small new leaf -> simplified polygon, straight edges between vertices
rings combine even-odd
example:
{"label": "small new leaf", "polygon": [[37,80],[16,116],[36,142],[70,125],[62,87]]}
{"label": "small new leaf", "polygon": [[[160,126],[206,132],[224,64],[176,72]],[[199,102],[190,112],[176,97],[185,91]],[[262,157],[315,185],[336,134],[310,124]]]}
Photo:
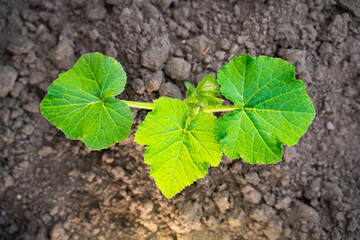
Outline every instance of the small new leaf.
{"label": "small new leaf", "polygon": [[188,104],[190,110],[189,113],[189,117],[194,118],[196,114],[202,111],[206,108],[215,108],[223,104],[223,99],[218,98],[219,94],[220,94],[219,90],[219,86],[215,79],[212,75],[208,75],[202,79],[202,80],[195,89],[193,87],[189,87],[186,94],[187,98],[183,101]]}
{"label": "small new leaf", "polygon": [[105,56],[99,53],[90,53],[82,56],[70,70],[61,74],[50,86],[47,94],[40,106],[41,112],[50,122],[63,131],[68,138],[75,139],[81,139],[91,150],[96,150],[107,148],[117,142],[122,141],[127,137],[130,132],[132,121],[132,114],[130,108],[123,102],[114,97],[122,92],[126,83],[126,75],[121,65],[113,58]]}
{"label": "small new leaf", "polygon": [[147,115],[146,119],[140,125],[135,137],[135,141],[142,145],[147,145],[144,157],[146,163],[150,165],[150,173],[154,178],[157,185],[166,198],[170,198],[179,192],[185,187],[191,184],[199,178],[204,177],[208,170],[209,166],[218,166],[221,160],[222,152],[220,148],[220,144],[216,141],[214,131],[216,121],[216,117],[212,114],[206,113],[200,113],[193,119],[188,122],[188,108],[186,104],[180,100],[162,97],[154,101],[155,105],[155,109]]}
{"label": "small new leaf", "polygon": [[217,80],[221,87],[220,90],[224,96],[234,102],[239,108],[232,113],[225,115],[218,120],[215,132],[217,139],[221,141],[223,151],[229,158],[234,159],[241,157],[247,162],[252,163],[274,163],[280,161],[282,157],[283,151],[282,145],[287,144],[291,146],[297,143],[299,139],[306,131],[315,116],[315,110],[313,105],[305,90],[305,86],[303,82],[295,79],[295,69],[291,64],[283,60],[276,58],[270,58],[263,56],[254,59],[247,54],[241,55],[231,61],[219,71]]}

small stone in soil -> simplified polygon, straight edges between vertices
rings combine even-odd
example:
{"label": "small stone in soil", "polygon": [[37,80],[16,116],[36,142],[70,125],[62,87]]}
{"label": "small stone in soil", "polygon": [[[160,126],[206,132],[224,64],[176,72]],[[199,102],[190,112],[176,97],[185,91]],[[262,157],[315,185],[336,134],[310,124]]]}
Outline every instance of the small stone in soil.
{"label": "small stone in soil", "polygon": [[296,206],[294,209],[295,211],[295,217],[300,220],[300,219],[304,219],[309,222],[318,223],[320,219],[318,212],[313,208],[307,205],[297,201]]}
{"label": "small stone in soil", "polygon": [[338,3],[344,8],[348,10],[354,14],[355,16],[360,17],[360,6],[359,1],[353,0],[338,0]]}
{"label": "small stone in soil", "polygon": [[37,84],[38,84],[44,81],[46,76],[45,75],[45,74],[39,71],[33,71],[30,75],[29,83],[34,85]]}
{"label": "small stone in soil", "polygon": [[268,221],[268,217],[265,213],[263,208],[262,207],[260,208],[256,208],[252,210],[250,214],[250,218],[251,218],[256,221],[259,222],[266,222]]}
{"label": "small stone in soil", "polygon": [[347,231],[351,232],[355,232],[356,230],[359,226],[359,225],[355,218],[351,218],[348,224],[347,225]]}
{"label": "small stone in soil", "polygon": [[331,234],[331,239],[334,240],[341,240],[341,236],[338,230],[336,229],[334,229]]}
{"label": "small stone in soil", "polygon": [[298,154],[295,147],[286,147],[284,156],[283,157],[283,158],[286,163],[288,163],[293,160],[296,160],[298,156]]}
{"label": "small stone in soil", "polygon": [[221,50],[225,50],[226,51],[230,50],[231,45],[230,41],[229,41],[226,39],[221,39],[218,44],[218,45]]}
{"label": "small stone in soil", "polygon": [[34,113],[38,113],[40,112],[40,108],[39,107],[40,103],[38,99],[36,98],[34,99],[30,102],[24,106],[24,110],[28,111],[26,112]]}
{"label": "small stone in soil", "polygon": [[96,178],[96,174],[94,172],[90,171],[89,173],[86,173],[86,178],[87,182],[91,183]]}
{"label": "small stone in soil", "polygon": [[275,208],[279,210],[282,209],[286,209],[284,210],[288,209],[289,206],[291,202],[291,198],[287,196],[286,197],[280,200],[276,203]]}
{"label": "small stone in soil", "polygon": [[336,129],[335,128],[335,127],[331,121],[327,121],[329,122],[326,122],[326,126],[327,130],[331,131]]}
{"label": "small stone in soil", "polygon": [[34,132],[35,128],[32,124],[27,124],[22,128],[22,132],[26,134],[28,136],[29,136]]}
{"label": "small stone in soil", "polygon": [[70,2],[69,0],[71,7],[75,9],[84,7],[86,3],[86,0],[71,0]]}
{"label": "small stone in soil", "polygon": [[160,14],[156,7],[153,6],[150,2],[146,2],[142,7],[142,10],[145,17],[152,18],[156,20],[159,18]]}
{"label": "small stone in soil", "polygon": [[171,4],[174,0],[159,0],[157,1],[156,1],[158,5],[163,11],[167,9]]}
{"label": "small stone in soil", "polygon": [[244,44],[245,44],[246,40],[247,42],[248,36],[238,36],[237,39],[237,43],[241,45]]}
{"label": "small stone in soil", "polygon": [[181,208],[181,212],[183,213],[185,220],[188,223],[195,222],[199,222],[203,214],[202,205],[200,204],[201,203],[188,201],[184,203]]}
{"label": "small stone in soil", "polygon": [[55,36],[47,32],[43,33],[38,37],[39,42],[41,42],[43,47],[50,48],[54,47],[56,45],[57,41]]}
{"label": "small stone in soil", "polygon": [[56,224],[52,229],[51,232],[50,236],[51,234],[51,240],[68,240],[69,238],[69,237],[66,233],[61,223]]}
{"label": "small stone in soil", "polygon": [[343,13],[345,14],[339,14],[335,16],[332,22],[331,22],[327,28],[327,33],[324,38],[329,41],[333,42],[334,43],[339,43],[344,42],[344,41],[348,35],[348,23],[350,19],[348,13]]}
{"label": "small stone in soil", "polygon": [[239,54],[240,51],[239,50],[240,48],[238,44],[233,44],[230,50],[230,53],[235,54]]}
{"label": "small stone in soil", "polygon": [[251,184],[255,185],[259,184],[260,180],[260,179],[257,173],[255,172],[249,172],[251,173],[246,173],[245,175],[245,179]]}
{"label": "small stone in soil", "polygon": [[24,85],[18,81],[17,82],[16,80],[15,85],[11,92],[10,93],[11,96],[15,98],[17,98],[20,94],[23,89],[24,89]]}
{"label": "small stone in soil", "polygon": [[161,85],[159,92],[161,96],[165,96],[173,98],[183,99],[183,94],[181,92],[180,88],[176,85],[171,82],[167,82],[167,83]]}
{"label": "small stone in soil", "polygon": [[145,52],[142,53],[141,58],[141,62],[142,66],[146,67],[153,71],[156,71],[161,69],[166,61],[167,60],[170,48],[170,42],[168,37],[166,36],[161,36],[159,37],[155,37],[151,42],[148,48]]}
{"label": "small stone in soil", "polygon": [[149,199],[144,199],[146,200],[142,201],[142,210],[143,214],[148,215],[153,210],[154,206],[153,202]]}
{"label": "small stone in soil", "polygon": [[15,119],[22,115],[24,112],[21,108],[16,108],[12,110],[11,113],[10,117],[11,119]]}
{"label": "small stone in soil", "polygon": [[358,93],[358,91],[356,87],[355,87],[348,86],[344,88],[343,95],[347,97],[353,97],[357,95]]}
{"label": "small stone in soil", "polygon": [[5,188],[6,189],[15,185],[15,184],[14,180],[12,176],[8,174],[6,174],[4,178],[4,182],[3,184],[5,185],[3,185]]}
{"label": "small stone in soil", "polygon": [[229,225],[232,227],[238,227],[242,226],[245,217],[245,213],[244,212],[240,207],[239,210],[234,210],[232,214],[229,216],[228,221]]}
{"label": "small stone in soil", "polygon": [[106,164],[110,164],[114,162],[114,158],[109,155],[110,154],[104,153],[102,156],[102,161],[106,163]]}
{"label": "small stone in soil", "polygon": [[227,54],[223,51],[219,50],[215,52],[215,57],[219,60],[224,60],[226,55]]}
{"label": "small stone in soil", "polygon": [[220,212],[225,213],[230,207],[229,196],[229,192],[225,191],[224,192],[216,193],[215,192],[213,198],[218,207],[220,211]]}
{"label": "small stone in soil", "polygon": [[10,66],[6,66],[2,65],[1,67],[0,65],[0,98],[5,97],[13,88],[18,75],[18,74],[14,68]]}
{"label": "small stone in soil", "polygon": [[67,40],[62,40],[57,46],[56,48],[51,51],[49,56],[51,60],[56,66],[57,67],[61,69],[69,69],[74,65],[75,61],[75,57],[73,48],[71,43]]}
{"label": "small stone in soil", "polygon": [[314,198],[316,198],[317,194],[321,193],[320,192],[321,182],[321,178],[316,178],[314,179],[313,179],[305,191],[304,196],[306,199],[311,200]]}
{"label": "small stone in soil", "polygon": [[100,34],[97,29],[94,29],[89,32],[89,37],[91,41],[96,41],[100,36]]}
{"label": "small stone in soil", "polygon": [[118,5],[125,2],[123,1],[125,0],[106,0],[106,3],[112,5]]}
{"label": "small stone in soil", "polygon": [[143,80],[139,79],[135,79],[132,83],[132,87],[134,91],[138,94],[140,94],[140,95],[144,93],[145,89],[145,85]]}
{"label": "small stone in soil", "polygon": [[40,158],[46,157],[47,156],[53,153],[55,153],[55,152],[51,147],[45,146],[39,151],[39,154]]}
{"label": "small stone in soil", "polygon": [[294,49],[280,49],[279,52],[279,56],[288,61],[292,64],[295,65],[300,65],[304,66],[306,62],[306,51],[302,50]]}
{"label": "small stone in soil", "polygon": [[[206,226],[212,230],[216,230],[218,228],[219,224],[219,222],[217,218],[216,218],[212,215],[211,214],[207,221],[205,221]],[[232,227],[233,226],[230,222],[232,221],[229,221],[229,223]]]}
{"label": "small stone in soil", "polygon": [[190,40],[189,41],[188,43],[191,48],[195,54],[199,55],[197,56],[202,56],[206,48],[208,47],[209,41],[204,35],[200,35],[200,36],[194,38]]}
{"label": "small stone in soil", "polygon": [[19,231],[19,227],[16,223],[12,223],[10,226],[10,227],[7,228],[7,232],[10,234],[13,234]]}
{"label": "small stone in soil", "polygon": [[117,167],[113,167],[111,170],[111,174],[112,172],[115,181],[116,181],[124,177],[125,176],[125,172],[123,168],[119,166],[115,166]]}
{"label": "small stone in soil", "polygon": [[171,78],[179,81],[183,81],[188,80],[188,79],[190,75],[191,65],[187,61],[182,58],[173,58],[169,60],[165,67],[165,72],[167,76],[171,77]]}
{"label": "small stone in soil", "polygon": [[262,197],[260,192],[259,192],[253,188],[249,186],[247,186],[242,189],[242,192],[244,196],[244,200],[250,203],[254,204],[258,204],[261,200]]}
{"label": "small stone in soil", "polygon": [[146,90],[149,93],[159,90],[161,85],[165,80],[164,72],[162,71],[158,71],[156,72],[148,78],[147,78],[145,82]]}
{"label": "small stone in soil", "polygon": [[107,46],[106,45],[105,55],[110,57],[117,58],[118,54],[118,53],[115,47],[114,42],[109,42]]}
{"label": "small stone in soil", "polygon": [[282,228],[282,224],[277,222],[271,221],[270,221],[268,225],[263,231],[263,233],[269,238],[267,239],[275,240],[279,239],[283,230]]}
{"label": "small stone in soil", "polygon": [[88,4],[86,8],[86,18],[90,21],[95,21],[104,19],[106,16],[107,11],[106,10],[104,6],[103,6],[99,3],[92,4],[91,2],[88,2]]}
{"label": "small stone in soil", "polygon": [[15,40],[11,41],[7,49],[14,54],[23,54],[27,53],[33,48],[34,44],[34,43],[27,38],[22,36],[18,36]]}
{"label": "small stone in soil", "polygon": [[47,213],[45,213],[42,217],[42,221],[46,224],[47,224],[51,221],[52,217]]}

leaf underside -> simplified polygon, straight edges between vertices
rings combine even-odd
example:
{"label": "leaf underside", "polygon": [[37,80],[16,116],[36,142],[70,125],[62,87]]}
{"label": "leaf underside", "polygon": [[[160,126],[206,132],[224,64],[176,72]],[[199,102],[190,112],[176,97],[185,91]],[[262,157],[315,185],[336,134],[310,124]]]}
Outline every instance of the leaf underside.
{"label": "leaf underside", "polygon": [[148,114],[144,122],[140,125],[135,137],[135,141],[142,145],[147,145],[144,157],[146,163],[150,165],[150,173],[154,178],[156,184],[164,195],[169,198],[181,191],[184,187],[205,176],[208,170],[209,166],[218,166],[221,160],[222,153],[220,148],[220,144],[216,141],[214,131],[216,120],[214,115],[206,113],[200,113],[192,120],[188,122],[188,108],[185,103],[180,100],[162,97],[154,101],[155,105],[155,109]]}
{"label": "leaf underside", "polygon": [[115,143],[124,140],[130,132],[132,121],[132,114],[130,108],[123,102],[114,97],[122,92],[126,83],[126,75],[121,65],[113,58],[104,56],[100,53],[90,53],[82,56],[70,70],[61,74],[50,86],[47,94],[40,106],[41,112],[50,122],[63,131],[68,138],[75,139],[80,139],[92,150],[97,150],[109,147]]}
{"label": "leaf underside", "polygon": [[231,159],[235,159],[240,157],[249,163],[259,163],[264,164],[277,162],[281,160],[283,152],[282,144],[287,144],[291,146],[297,143],[299,139],[306,131],[315,116],[315,110],[312,103],[305,90],[305,86],[303,82],[295,79],[295,69],[291,64],[283,60],[276,58],[270,58],[263,56],[254,59],[247,54],[241,55],[231,61],[219,71],[217,80],[221,87],[220,90],[223,95],[240,108],[233,112],[225,115],[217,121],[217,125],[215,131],[216,138],[221,141],[222,148],[225,154]]}

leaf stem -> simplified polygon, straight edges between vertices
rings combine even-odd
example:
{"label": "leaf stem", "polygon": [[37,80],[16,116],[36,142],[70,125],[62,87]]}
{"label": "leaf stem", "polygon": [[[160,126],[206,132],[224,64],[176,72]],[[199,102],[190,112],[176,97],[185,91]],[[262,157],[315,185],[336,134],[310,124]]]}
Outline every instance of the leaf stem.
{"label": "leaf stem", "polygon": [[129,107],[138,108],[144,109],[151,110],[155,109],[155,105],[154,103],[138,102],[134,101],[130,101],[120,100],[122,101],[128,105]]}
{"label": "leaf stem", "polygon": [[[151,110],[155,109],[155,104],[153,103],[139,102],[133,101],[129,101],[121,100],[130,107]],[[233,111],[237,109],[239,109],[239,107],[232,105],[225,105],[214,108],[203,109],[205,110],[203,111],[209,113],[216,112],[222,112]]]}
{"label": "leaf stem", "polygon": [[204,109],[204,112],[210,113],[215,112],[224,112],[233,111],[240,108],[240,107],[232,105],[221,105],[223,106],[219,106],[215,108],[212,108]]}

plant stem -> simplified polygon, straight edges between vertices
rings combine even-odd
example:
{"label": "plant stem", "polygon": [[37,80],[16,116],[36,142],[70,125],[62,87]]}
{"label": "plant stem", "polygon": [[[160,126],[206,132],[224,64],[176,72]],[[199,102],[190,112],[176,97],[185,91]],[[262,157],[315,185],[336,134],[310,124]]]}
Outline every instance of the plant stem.
{"label": "plant stem", "polygon": [[[130,107],[151,110],[155,109],[155,105],[154,103],[138,102],[133,101],[129,101],[121,100],[125,103]],[[215,112],[222,112],[233,111],[237,109],[239,109],[239,107],[232,105],[224,105],[214,108],[204,109],[204,112],[210,113]]]}
{"label": "plant stem", "polygon": [[209,113],[216,112],[224,112],[233,111],[240,108],[241,107],[239,107],[232,105],[224,105],[214,108],[203,109],[205,110],[203,111]]}
{"label": "plant stem", "polygon": [[129,101],[121,100],[125,103],[130,107],[137,108],[152,110],[155,109],[155,105],[154,103],[138,102],[133,101]]}

